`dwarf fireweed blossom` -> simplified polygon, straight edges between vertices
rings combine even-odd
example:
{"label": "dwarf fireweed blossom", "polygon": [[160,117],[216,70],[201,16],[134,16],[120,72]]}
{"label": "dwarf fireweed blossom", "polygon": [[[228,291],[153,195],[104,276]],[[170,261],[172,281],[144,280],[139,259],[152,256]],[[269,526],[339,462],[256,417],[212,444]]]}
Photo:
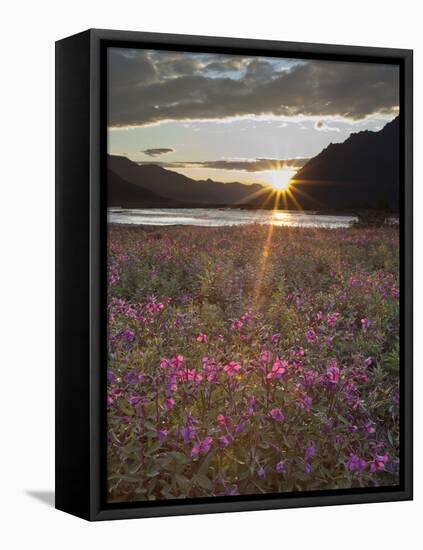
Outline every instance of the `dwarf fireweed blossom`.
{"label": "dwarf fireweed blossom", "polygon": [[278,422],[283,422],[285,418],[280,408],[274,408],[270,411],[270,415],[273,419],[274,420]]}
{"label": "dwarf fireweed blossom", "polygon": [[363,330],[367,330],[369,328],[370,322],[367,318],[362,318],[360,322],[361,323],[361,327]]}
{"label": "dwarf fireweed blossom", "polygon": [[305,451],[304,460],[307,461],[311,460],[315,455],[316,450],[314,442],[310,442],[309,446],[307,447]]}
{"label": "dwarf fireweed blossom", "polygon": [[220,413],[217,417],[217,421],[220,426],[222,426],[226,427],[230,426],[232,421],[230,417],[229,416],[225,416],[221,414]]}
{"label": "dwarf fireweed blossom", "polygon": [[164,304],[159,302],[158,303],[153,301],[147,304],[146,307],[147,312],[151,314],[158,313],[164,309]]}
{"label": "dwarf fireweed blossom", "polygon": [[329,366],[326,373],[327,378],[328,382],[332,385],[337,385],[340,379],[340,371],[337,365],[337,360],[333,359],[329,362]]}
{"label": "dwarf fireweed blossom", "polygon": [[163,441],[166,437],[168,433],[168,430],[166,429],[161,429],[156,432],[156,436],[159,441]]}
{"label": "dwarf fireweed blossom", "polygon": [[135,332],[131,329],[125,329],[122,334],[123,339],[127,342],[133,342],[135,339]]}
{"label": "dwarf fireweed blossom", "polygon": [[315,343],[317,340],[317,338],[314,330],[313,329],[309,329],[305,334],[306,338],[309,343]]}
{"label": "dwarf fireweed blossom", "polygon": [[327,324],[330,328],[334,327],[340,316],[340,313],[336,312],[332,312],[334,313],[329,314],[327,320]]}
{"label": "dwarf fireweed blossom", "polygon": [[346,465],[347,469],[351,472],[361,472],[365,470],[366,466],[366,461],[363,459],[352,453],[351,453],[347,460],[346,461]]}
{"label": "dwarf fireweed blossom", "polygon": [[241,321],[246,324],[248,324],[251,320],[251,315],[248,311],[241,316]]}
{"label": "dwarf fireweed blossom", "polygon": [[285,472],[285,460],[280,460],[276,465],[275,469],[277,473],[281,473]]}
{"label": "dwarf fireweed blossom", "polygon": [[197,337],[196,340],[201,343],[207,343],[208,339],[207,335],[201,332],[200,332]]}
{"label": "dwarf fireweed blossom", "polygon": [[257,470],[257,475],[260,480],[265,480],[266,476],[266,474],[265,470],[261,465]]}
{"label": "dwarf fireweed blossom", "polygon": [[242,368],[240,364],[234,361],[230,361],[227,365],[224,366],[223,370],[229,377],[233,377],[239,374]]}
{"label": "dwarf fireweed blossom", "polygon": [[310,474],[312,471],[312,467],[310,463],[306,462],[304,464],[304,471],[306,474]]}
{"label": "dwarf fireweed blossom", "polygon": [[199,455],[205,455],[208,453],[213,442],[213,438],[211,436],[207,436],[207,437],[192,448],[191,453],[191,457],[195,457]]}
{"label": "dwarf fireweed blossom", "polygon": [[197,433],[197,430],[193,427],[189,425],[188,425],[180,429],[180,434],[185,444],[194,439]]}
{"label": "dwarf fireweed blossom", "polygon": [[229,446],[231,442],[231,440],[230,436],[222,436],[218,438],[218,444],[221,448],[225,448]]}
{"label": "dwarf fireweed blossom", "polygon": [[373,422],[372,421],[368,421],[365,426],[365,430],[367,434],[371,434],[375,433],[376,430]]}
{"label": "dwarf fireweed blossom", "polygon": [[244,323],[240,320],[234,320],[231,325],[231,328],[235,330],[242,328]]}
{"label": "dwarf fireweed blossom", "polygon": [[270,352],[268,351],[263,351],[260,356],[260,361],[264,363],[266,363],[270,361],[271,357]]}
{"label": "dwarf fireweed blossom", "polygon": [[134,407],[143,402],[143,398],[140,396],[134,396],[129,399],[129,404]]}
{"label": "dwarf fireweed blossom", "polygon": [[170,410],[174,407],[175,403],[175,400],[172,398],[166,398],[164,401],[164,408],[165,406],[166,410]]}
{"label": "dwarf fireweed blossom", "polygon": [[187,369],[183,370],[179,370],[176,374],[179,380],[187,382],[193,381],[197,384],[200,384],[203,379],[202,375],[199,373],[194,369]]}
{"label": "dwarf fireweed blossom", "polygon": [[276,359],[278,360],[275,360],[272,366],[271,371],[267,374],[266,378],[270,380],[273,379],[277,379],[275,380],[282,378],[286,373],[288,369],[288,362],[284,360]]}
{"label": "dwarf fireweed blossom", "polygon": [[380,455],[376,455],[373,461],[371,462],[370,467],[371,472],[374,473],[378,471],[384,471],[385,469],[385,465],[389,460],[389,456],[386,452],[386,454],[382,456]]}

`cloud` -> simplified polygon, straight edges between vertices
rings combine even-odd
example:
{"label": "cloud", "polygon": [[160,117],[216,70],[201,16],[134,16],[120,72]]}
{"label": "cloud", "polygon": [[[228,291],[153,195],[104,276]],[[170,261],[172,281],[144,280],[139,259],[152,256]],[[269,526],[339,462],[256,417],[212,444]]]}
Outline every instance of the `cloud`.
{"label": "cloud", "polygon": [[153,157],[159,156],[167,153],[174,152],[175,150],[171,148],[152,148],[140,151],[146,155]]}
{"label": "cloud", "polygon": [[[209,161],[181,162],[164,162],[154,163],[166,168],[202,168],[226,170],[231,170],[251,172],[257,172],[287,168],[298,169],[302,167],[309,159],[305,158],[277,159],[260,158],[256,159],[234,159]],[[139,162],[139,164],[150,164],[145,162]]]}
{"label": "cloud", "polygon": [[109,127],[143,126],[170,120],[179,121],[221,119],[257,115],[289,117],[341,117],[352,120],[359,120],[376,113],[396,115],[399,103],[399,68],[393,65],[320,61],[297,61],[287,65],[277,64],[274,58],[239,56],[223,56],[216,54],[196,54],[180,52],[115,49],[109,51]]}
{"label": "cloud", "polygon": [[314,124],[314,128],[319,131],[328,132],[340,132],[340,129],[336,127],[327,125],[325,121],[319,120]]}

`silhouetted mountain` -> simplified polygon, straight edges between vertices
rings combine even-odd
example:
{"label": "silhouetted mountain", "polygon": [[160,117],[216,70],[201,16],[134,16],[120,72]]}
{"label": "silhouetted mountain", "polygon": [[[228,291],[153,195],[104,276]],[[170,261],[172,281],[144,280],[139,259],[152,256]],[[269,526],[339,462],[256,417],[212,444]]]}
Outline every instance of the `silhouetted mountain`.
{"label": "silhouetted mountain", "polygon": [[197,181],[175,172],[153,164],[147,164],[139,165],[125,157],[119,156],[108,156],[108,165],[110,170],[128,183],[160,195],[160,197],[185,204],[212,205],[232,205],[238,203],[249,203],[252,195],[262,191],[259,198],[261,203],[270,191],[265,187],[259,184],[246,185],[238,182],[228,183],[217,182],[210,179]]}
{"label": "silhouetted mountain", "polygon": [[309,161],[294,175],[290,189],[303,209],[327,209],[340,210],[375,209],[397,211],[399,207],[399,184],[400,180],[399,163],[400,142],[399,133],[399,118],[397,117],[378,132],[366,131],[353,134],[343,143],[331,144]]}
{"label": "silhouetted mountain", "polygon": [[153,192],[138,185],[133,184],[123,179],[110,169],[108,169],[107,177],[108,189],[108,195],[107,200],[109,206],[134,207],[132,208],[143,207],[162,207],[175,205],[174,201],[162,197],[156,193]]}

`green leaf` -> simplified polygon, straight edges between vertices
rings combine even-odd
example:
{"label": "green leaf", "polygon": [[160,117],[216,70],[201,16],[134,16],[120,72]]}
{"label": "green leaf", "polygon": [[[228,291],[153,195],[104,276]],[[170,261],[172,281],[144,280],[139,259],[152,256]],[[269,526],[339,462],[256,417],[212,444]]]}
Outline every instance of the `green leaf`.
{"label": "green leaf", "polygon": [[178,464],[185,465],[191,462],[191,459],[189,458],[184,454],[180,452],[174,451],[170,453],[170,455],[177,463]]}
{"label": "green leaf", "polygon": [[156,476],[162,471],[153,466],[152,468],[147,471],[145,475],[149,478],[152,478]]}
{"label": "green leaf", "polygon": [[205,475],[208,471],[210,467],[210,465],[216,451],[212,451],[208,453],[208,454],[204,459],[201,465],[198,470],[198,475]]}
{"label": "green leaf", "polygon": [[204,475],[197,474],[194,479],[197,484],[202,488],[209,491],[213,488],[213,484],[211,480]]}

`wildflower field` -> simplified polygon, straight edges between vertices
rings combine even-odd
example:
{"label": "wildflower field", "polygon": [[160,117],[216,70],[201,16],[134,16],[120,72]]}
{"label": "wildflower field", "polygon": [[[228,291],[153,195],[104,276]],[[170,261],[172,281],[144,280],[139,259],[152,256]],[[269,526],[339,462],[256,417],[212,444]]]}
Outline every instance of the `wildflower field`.
{"label": "wildflower field", "polygon": [[397,485],[399,480],[399,227],[312,229],[253,225],[220,228],[184,227],[134,227],[110,225],[108,243],[108,355],[107,374],[108,502],[121,502]]}

